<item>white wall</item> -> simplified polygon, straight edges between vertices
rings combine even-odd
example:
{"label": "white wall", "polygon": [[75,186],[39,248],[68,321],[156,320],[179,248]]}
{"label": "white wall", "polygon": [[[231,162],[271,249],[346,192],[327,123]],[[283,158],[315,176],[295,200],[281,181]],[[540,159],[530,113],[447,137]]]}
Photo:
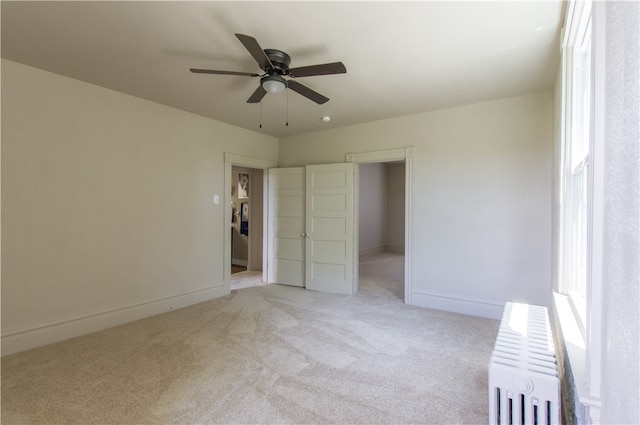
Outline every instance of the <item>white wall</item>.
{"label": "white wall", "polygon": [[224,151],[271,160],[277,158],[278,142],[273,138],[2,59],[2,344],[3,354],[77,335],[223,294],[223,234],[230,227],[223,223],[223,204],[213,205],[213,194],[222,195],[229,190],[224,184]]}
{"label": "white wall", "polygon": [[334,129],[280,139],[279,162],[282,167],[345,161],[345,154],[414,146],[414,215],[413,303],[474,314],[498,317],[505,301],[521,301],[549,306],[551,290],[551,196],[552,92],[529,95]]}
{"label": "white wall", "polygon": [[361,254],[384,252],[385,248],[386,212],[386,176],[384,164],[380,163],[373,163],[371,164],[360,164],[359,169],[359,250]]}
{"label": "white wall", "polygon": [[603,242],[602,356],[602,423],[635,424],[640,423],[640,225],[640,72],[640,3],[621,2],[606,2],[594,10],[594,22],[598,22],[595,31],[606,30],[606,57],[604,86],[604,156],[605,160],[603,212],[604,217]]}

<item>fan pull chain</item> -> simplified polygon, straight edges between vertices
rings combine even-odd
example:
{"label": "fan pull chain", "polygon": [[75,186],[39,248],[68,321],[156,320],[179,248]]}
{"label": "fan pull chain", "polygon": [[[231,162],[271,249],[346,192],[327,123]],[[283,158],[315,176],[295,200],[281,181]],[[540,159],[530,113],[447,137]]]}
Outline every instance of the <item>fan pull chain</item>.
{"label": "fan pull chain", "polygon": [[261,130],[262,126],[262,101],[260,101],[260,122],[259,127]]}
{"label": "fan pull chain", "polygon": [[286,94],[286,124],[285,124],[288,128],[289,122],[288,123],[289,106],[289,99],[288,95],[289,91],[287,89]]}

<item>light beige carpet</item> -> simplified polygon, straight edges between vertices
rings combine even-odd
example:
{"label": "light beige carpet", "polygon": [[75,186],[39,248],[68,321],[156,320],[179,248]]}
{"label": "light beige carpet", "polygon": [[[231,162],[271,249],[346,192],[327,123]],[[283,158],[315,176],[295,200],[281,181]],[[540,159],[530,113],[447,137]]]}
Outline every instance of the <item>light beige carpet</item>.
{"label": "light beige carpet", "polygon": [[233,292],[233,290],[265,285],[267,284],[262,282],[262,271],[244,271],[231,275],[230,284],[230,288]]}
{"label": "light beige carpet", "polygon": [[377,261],[363,263],[360,292],[357,296],[337,296],[277,285],[267,285],[235,290],[228,296],[56,344],[2,358],[2,424],[194,424],[214,423],[399,424],[487,423],[487,366],[498,326],[497,321],[407,306],[400,299],[402,280],[390,277],[390,267],[401,267],[401,256],[385,255]]}

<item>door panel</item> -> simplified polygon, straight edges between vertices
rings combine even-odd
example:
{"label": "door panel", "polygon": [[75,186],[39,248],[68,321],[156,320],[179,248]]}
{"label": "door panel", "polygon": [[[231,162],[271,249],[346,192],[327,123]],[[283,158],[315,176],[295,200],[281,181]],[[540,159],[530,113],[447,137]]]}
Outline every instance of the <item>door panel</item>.
{"label": "door panel", "polygon": [[315,234],[320,235],[335,234],[340,235],[346,233],[348,226],[346,218],[324,217],[313,217],[312,219],[310,228]]}
{"label": "door panel", "polygon": [[336,164],[306,166],[306,215],[305,288],[326,292],[348,294],[354,294],[354,260],[353,256],[354,218],[354,168],[352,163]]}
{"label": "door panel", "polygon": [[347,200],[345,194],[337,194],[333,195],[324,194],[322,195],[315,195],[312,201],[314,205],[311,207],[318,211],[341,211],[346,209]]}
{"label": "door panel", "polygon": [[268,233],[269,237],[268,246],[268,282],[304,287],[305,271],[305,258],[304,253],[305,245],[303,236],[305,223],[305,187],[304,183],[305,175],[305,168],[269,169],[269,186]]}

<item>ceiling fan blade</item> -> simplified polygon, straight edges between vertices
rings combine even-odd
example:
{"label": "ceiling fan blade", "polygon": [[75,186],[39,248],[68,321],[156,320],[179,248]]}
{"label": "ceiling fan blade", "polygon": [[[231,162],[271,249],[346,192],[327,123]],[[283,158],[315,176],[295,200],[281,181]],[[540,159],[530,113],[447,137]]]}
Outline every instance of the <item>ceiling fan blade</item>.
{"label": "ceiling fan blade", "polygon": [[289,76],[294,77],[292,78],[311,76],[321,75],[340,74],[347,72],[346,68],[342,62],[333,62],[335,63],[329,63],[295,68],[289,69]]}
{"label": "ceiling fan blade", "polygon": [[190,68],[190,71],[193,73],[215,74],[220,75],[233,75],[244,76],[257,77],[261,75],[254,73],[241,72],[231,71],[211,70],[207,69],[202,69]]}
{"label": "ceiling fan blade", "polygon": [[235,33],[236,36],[254,58],[262,69],[265,70],[268,68],[274,68],[270,60],[264,51],[255,38],[247,35]]}
{"label": "ceiling fan blade", "polygon": [[319,104],[323,104],[330,100],[328,98],[301,84],[296,81],[288,81],[288,87],[292,90],[313,101]]}
{"label": "ceiling fan blade", "polygon": [[261,84],[254,92],[247,101],[247,103],[259,103],[266,94],[267,93],[265,89],[264,89]]}

